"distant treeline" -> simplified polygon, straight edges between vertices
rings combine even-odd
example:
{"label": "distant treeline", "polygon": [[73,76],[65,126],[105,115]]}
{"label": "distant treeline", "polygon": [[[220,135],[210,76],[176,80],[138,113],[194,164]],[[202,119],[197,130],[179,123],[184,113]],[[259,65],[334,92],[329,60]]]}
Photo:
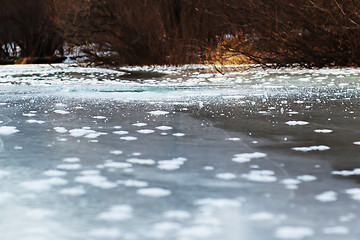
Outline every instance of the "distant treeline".
{"label": "distant treeline", "polygon": [[24,59],[44,59],[80,51],[91,63],[111,65],[178,64],[216,61],[225,57],[238,55],[247,56],[251,61],[262,64],[271,63],[275,66],[284,66],[292,64],[299,64],[303,66],[360,66],[360,0],[180,0],[29,0],[0,0],[0,61],[5,62],[20,61]]}

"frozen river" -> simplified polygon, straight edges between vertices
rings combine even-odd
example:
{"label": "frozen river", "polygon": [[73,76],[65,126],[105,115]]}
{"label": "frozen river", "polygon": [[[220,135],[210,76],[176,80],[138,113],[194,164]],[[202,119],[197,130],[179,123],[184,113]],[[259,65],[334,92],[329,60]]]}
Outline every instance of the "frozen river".
{"label": "frozen river", "polygon": [[61,65],[0,66],[0,240],[7,240],[201,240],[258,240],[295,239],[358,240],[360,235],[360,69],[333,69],[305,70],[293,69],[267,70],[252,68],[223,73],[214,73],[210,67],[201,66],[124,68],[118,71],[102,69],[87,69]]}

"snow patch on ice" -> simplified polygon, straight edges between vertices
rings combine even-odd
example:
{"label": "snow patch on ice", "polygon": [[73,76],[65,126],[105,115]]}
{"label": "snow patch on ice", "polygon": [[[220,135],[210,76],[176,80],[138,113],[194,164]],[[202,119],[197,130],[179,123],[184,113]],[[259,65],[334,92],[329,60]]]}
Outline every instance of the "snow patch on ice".
{"label": "snow patch on ice", "polygon": [[136,131],[142,134],[150,134],[156,132],[154,130],[148,129],[140,129],[142,130],[138,130]]}
{"label": "snow patch on ice", "polygon": [[325,134],[334,132],[332,131],[334,130],[327,129],[317,129],[313,131],[316,133],[324,133]]}
{"label": "snow patch on ice", "polygon": [[137,137],[131,136],[123,136],[125,137],[120,137],[121,140],[128,141],[133,141],[137,140]]}
{"label": "snow patch on ice", "polygon": [[164,131],[170,130],[173,128],[169,126],[159,126],[154,128],[156,128],[156,129]]}
{"label": "snow patch on ice", "polygon": [[157,111],[153,111],[147,112],[152,115],[158,115],[156,116],[161,115],[166,115],[170,113],[166,111],[156,110]]}
{"label": "snow patch on ice", "polygon": [[242,177],[251,181],[268,183],[272,182],[276,182],[277,180],[276,176],[274,176],[274,172],[270,170],[252,170],[247,174],[242,174]]}
{"label": "snow patch on ice", "polygon": [[296,147],[292,148],[292,150],[297,151],[305,152],[314,151],[322,151],[329,150],[330,148],[330,147],[323,145],[320,145],[318,146],[301,147]]}
{"label": "snow patch on ice", "polygon": [[300,125],[301,126],[309,124],[309,122],[303,121],[287,121],[286,124],[292,126]]}
{"label": "snow patch on ice", "polygon": [[163,197],[171,195],[171,191],[166,189],[160,188],[142,188],[136,191],[140,195],[151,197]]}
{"label": "snow patch on ice", "polygon": [[16,127],[12,126],[4,126],[0,127],[0,135],[9,135],[19,132],[19,131]]}
{"label": "snow patch on ice", "polygon": [[243,163],[251,161],[251,159],[262,158],[267,156],[267,154],[259,152],[255,152],[253,153],[249,153],[235,154],[233,158],[232,157],[232,161],[236,162]]}
{"label": "snow patch on ice", "polygon": [[216,177],[223,180],[232,180],[237,178],[237,176],[235,174],[231,173],[219,173],[215,175],[217,176]]}
{"label": "snow patch on ice", "polygon": [[98,219],[102,220],[111,221],[120,221],[132,218],[133,215],[132,214],[133,210],[131,206],[129,205],[114,205],[116,206],[112,206],[108,211],[100,213],[98,216]]}
{"label": "snow patch on ice", "polygon": [[296,227],[288,226],[278,227],[275,233],[275,236],[280,239],[302,239],[313,236],[314,234],[314,230],[310,228],[306,227]]}
{"label": "snow patch on ice", "polygon": [[54,110],[55,113],[65,115],[65,114],[69,114],[70,112],[69,111],[61,110]]}
{"label": "snow patch on ice", "polygon": [[63,195],[73,196],[77,196],[84,195],[86,192],[83,186],[79,186],[77,187],[67,188],[61,189],[59,193]]}
{"label": "snow patch on ice", "polygon": [[154,165],[155,163],[155,161],[151,159],[141,159],[135,158],[132,158],[125,160],[129,163],[135,164],[148,165]]}
{"label": "snow patch on ice", "polygon": [[315,196],[315,199],[322,202],[329,202],[336,201],[337,199],[337,193],[333,191],[326,191],[322,193]]}

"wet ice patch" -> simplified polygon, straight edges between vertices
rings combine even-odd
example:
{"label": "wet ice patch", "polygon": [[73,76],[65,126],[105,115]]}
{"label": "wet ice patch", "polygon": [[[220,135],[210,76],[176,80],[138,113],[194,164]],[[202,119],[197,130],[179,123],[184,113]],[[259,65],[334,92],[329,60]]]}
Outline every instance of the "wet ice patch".
{"label": "wet ice patch", "polygon": [[253,153],[249,153],[235,154],[233,158],[232,157],[232,161],[236,162],[243,163],[251,161],[251,159],[262,158],[268,156],[264,153],[259,152],[255,152]]}
{"label": "wet ice patch", "polygon": [[156,116],[161,115],[166,115],[170,113],[166,111],[156,110],[157,111],[153,111],[147,112],[152,115],[158,115]]}
{"label": "wet ice patch", "polygon": [[324,133],[325,134],[334,132],[332,131],[334,130],[327,129],[317,129],[313,131],[316,133]]}
{"label": "wet ice patch", "polygon": [[323,151],[328,150],[331,148],[329,147],[324,145],[320,145],[318,146],[302,147],[296,147],[292,148],[292,150],[297,151],[305,152],[314,151]]}
{"label": "wet ice patch", "polygon": [[277,181],[276,175],[275,177],[274,174],[275,174],[273,171],[269,170],[252,170],[247,174],[242,174],[242,177],[246,179],[251,181],[268,183]]}
{"label": "wet ice patch", "polygon": [[108,211],[101,213],[98,215],[98,219],[102,220],[111,221],[120,221],[132,218],[132,214],[133,210],[131,206],[129,205],[114,205],[116,206],[112,206]]}
{"label": "wet ice patch", "polygon": [[314,234],[314,230],[310,228],[306,227],[301,227],[283,226],[276,229],[275,236],[280,239],[302,239],[313,236]]}
{"label": "wet ice patch", "polygon": [[19,132],[19,131],[16,127],[12,126],[1,126],[0,129],[0,135],[9,135]]}
{"label": "wet ice patch", "polygon": [[160,188],[142,188],[138,190],[137,189],[137,194],[150,197],[163,197],[171,195],[171,191],[166,189]]}
{"label": "wet ice patch", "polygon": [[310,124],[308,123],[310,122],[303,121],[287,121],[286,124],[292,126],[300,125],[301,126]]}
{"label": "wet ice patch", "polygon": [[315,196],[315,199],[322,202],[329,202],[336,201],[337,199],[337,193],[333,191],[328,191],[324,192]]}

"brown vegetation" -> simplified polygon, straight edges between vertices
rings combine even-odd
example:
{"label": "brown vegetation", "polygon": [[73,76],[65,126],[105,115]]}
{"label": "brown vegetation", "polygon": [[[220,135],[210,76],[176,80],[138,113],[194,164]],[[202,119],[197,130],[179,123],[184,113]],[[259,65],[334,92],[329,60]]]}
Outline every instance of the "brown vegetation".
{"label": "brown vegetation", "polygon": [[64,44],[67,49],[80,48],[92,63],[111,65],[176,64],[206,62],[211,63],[242,63],[251,61],[264,64],[271,63],[275,66],[284,66],[292,64],[299,64],[303,66],[330,66],[334,65],[345,66],[360,65],[360,46],[359,42],[360,28],[360,0],[233,0],[103,0],[0,0],[1,7],[0,14],[0,60],[6,61],[16,58],[38,58],[51,57],[56,54],[61,55]]}

